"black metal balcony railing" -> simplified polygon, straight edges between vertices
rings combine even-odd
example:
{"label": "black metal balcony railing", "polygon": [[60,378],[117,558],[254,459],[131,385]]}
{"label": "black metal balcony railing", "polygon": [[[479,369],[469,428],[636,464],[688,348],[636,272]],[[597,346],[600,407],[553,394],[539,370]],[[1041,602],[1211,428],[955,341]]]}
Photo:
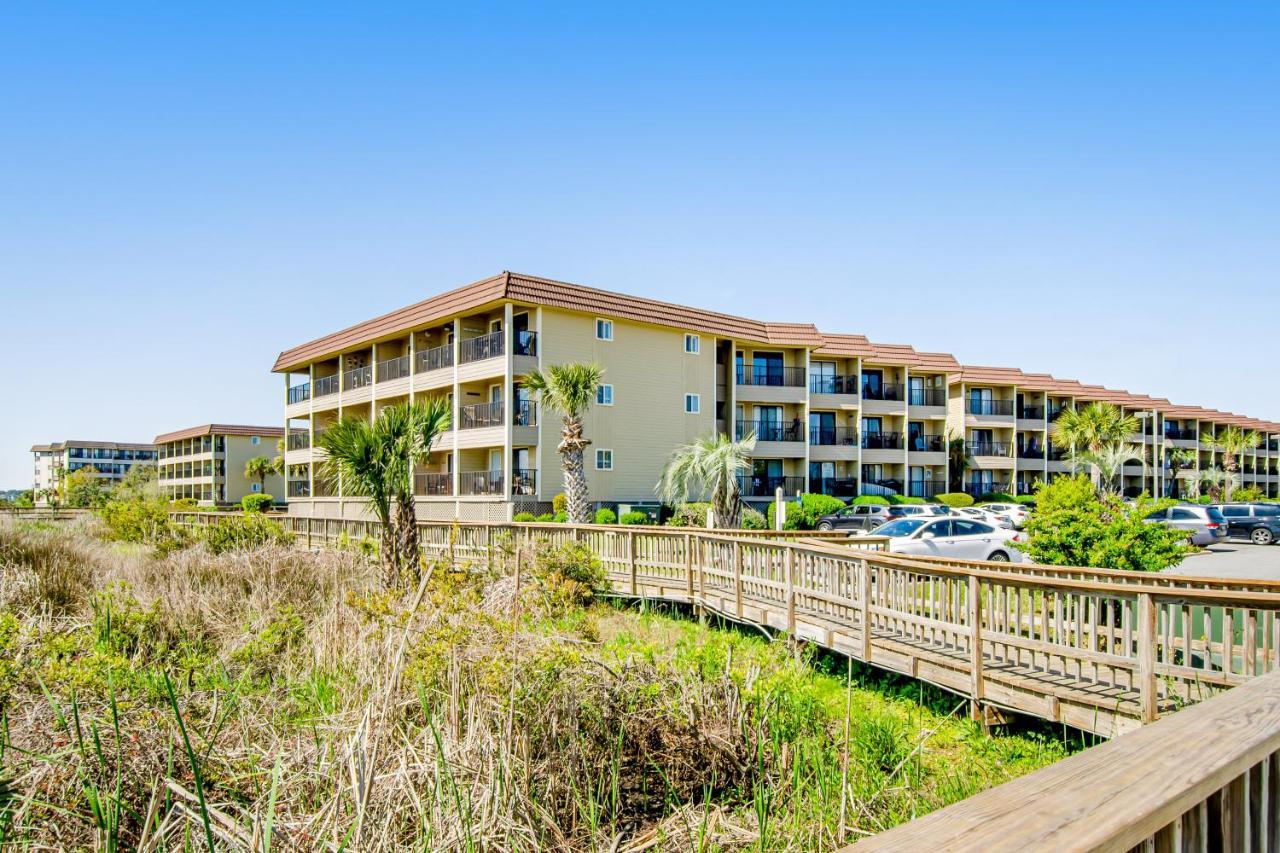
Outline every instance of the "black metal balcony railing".
{"label": "black metal balcony railing", "polygon": [[993,482],[986,483],[979,481],[971,481],[963,483],[963,491],[971,496],[976,497],[992,493],[1009,493],[1010,488],[1008,482]]}
{"label": "black metal balcony railing", "polygon": [[518,331],[514,333],[513,340],[514,355],[536,357],[538,354],[538,336],[536,332],[522,331]]}
{"label": "black metal balcony railing", "polygon": [[912,480],[908,482],[908,495],[915,497],[926,498],[932,498],[947,491],[947,485],[945,481],[941,479],[930,479],[928,480]]}
{"label": "black metal balcony railing", "polygon": [[769,476],[747,475],[739,478],[739,487],[743,497],[773,497],[776,489],[782,488],[785,495],[789,497],[803,491],[805,484],[805,478],[801,476]]}
{"label": "black metal balcony railing", "polygon": [[876,385],[864,382],[862,388],[862,398],[866,400],[903,401],[904,386],[900,384],[884,384]]}
{"label": "black metal balcony railing", "polygon": [[1042,481],[1038,479],[1034,479],[1029,481],[1019,481],[1015,483],[1015,490],[1012,494],[1021,495],[1034,494],[1035,490],[1039,487]]}
{"label": "black metal balcony railing", "polygon": [[909,406],[945,406],[947,402],[947,393],[944,389],[936,388],[914,388],[909,390]]}
{"label": "black metal balcony railing", "polygon": [[288,404],[294,404],[308,401],[311,396],[311,387],[310,382],[288,388],[287,399]]}
{"label": "black metal balcony railing", "polygon": [[815,427],[811,426],[809,432],[809,444],[824,446],[856,446],[858,441],[858,431],[856,427]]}
{"label": "black metal balcony railing", "polygon": [[1032,459],[1040,459],[1045,458],[1046,451],[1043,446],[1027,445],[1022,445],[1017,447],[1016,452],[1017,458]]}
{"label": "black metal balcony railing", "polygon": [[941,452],[945,451],[946,447],[945,437],[941,435],[917,434],[908,436],[908,450],[912,452]]}
{"label": "black metal balcony railing", "polygon": [[493,401],[495,402],[467,405],[458,408],[458,429],[464,429],[481,428],[503,426],[504,401]]}
{"label": "black metal balcony railing", "polygon": [[414,478],[414,491],[416,495],[429,496],[451,496],[453,487],[452,473],[415,473]]}
{"label": "black metal balcony railing", "polygon": [[503,473],[500,469],[493,471],[459,472],[459,494],[477,496],[504,495]]}
{"label": "black metal balcony railing", "polygon": [[816,394],[840,394],[857,396],[858,376],[814,375],[809,378],[810,392]]}
{"label": "black metal balcony railing", "polygon": [[869,449],[899,450],[903,448],[903,435],[898,432],[867,432],[862,434],[861,441],[862,448]]}
{"label": "black metal balcony railing", "polygon": [[317,398],[333,394],[338,392],[340,379],[338,375],[335,374],[330,376],[321,377],[315,380],[313,396]]}
{"label": "black metal balcony railing", "polygon": [[470,363],[498,357],[504,355],[504,335],[501,331],[460,341],[459,358],[460,363]]}
{"label": "black metal balcony railing", "polygon": [[1048,460],[1053,461],[1062,461],[1066,459],[1069,454],[1069,450],[1064,448],[1059,448],[1050,444],[1047,449],[1046,455]]}
{"label": "black metal balcony railing", "polygon": [[980,400],[968,398],[965,403],[965,410],[967,414],[990,416],[1012,416],[1014,411],[1014,400]]}
{"label": "black metal balcony railing", "polygon": [[1044,420],[1045,411],[1043,406],[1022,406],[1018,412],[1018,418],[1025,420]]}
{"label": "black metal balcony railing", "polygon": [[351,390],[361,388],[371,385],[373,380],[373,372],[371,364],[355,368],[347,371],[343,375],[343,390]]}
{"label": "black metal balcony railing", "polygon": [[415,372],[422,373],[449,368],[454,365],[454,352],[452,343],[416,352],[415,358]]}
{"label": "black metal balcony railing", "polygon": [[513,496],[532,496],[537,494],[537,469],[512,469],[512,488],[511,492]]}
{"label": "black metal balcony railing", "polygon": [[799,442],[804,440],[801,425],[797,422],[787,424],[770,421],[748,420],[737,420],[736,425],[736,439],[741,439],[750,433],[754,433],[758,441],[781,442]]}
{"label": "black metal balcony railing", "polygon": [[760,363],[745,363],[736,369],[736,381],[737,385],[781,387],[806,387],[806,369],[802,367],[789,367]]}
{"label": "black metal balcony railing", "polygon": [[513,408],[513,426],[533,427],[538,425],[538,407],[535,401],[522,400],[516,402]]}
{"label": "black metal balcony railing", "polygon": [[310,482],[305,480],[292,480],[288,483],[287,490],[287,494],[289,498],[305,498],[310,497],[311,491],[310,486]]}
{"label": "black metal balcony railing", "polygon": [[379,362],[377,366],[377,382],[385,382],[410,376],[411,360],[408,354]]}
{"label": "black metal balcony railing", "polygon": [[1069,406],[1060,406],[1056,408],[1051,407],[1048,413],[1047,420],[1050,422],[1054,422],[1061,417],[1062,413],[1070,408]]}
{"label": "black metal balcony railing", "polygon": [[305,431],[296,431],[289,434],[287,440],[287,450],[300,450],[309,448],[311,445],[311,436],[309,432]]}
{"label": "black metal balcony railing", "polygon": [[809,487],[810,491],[830,496],[844,498],[854,497],[858,494],[859,483],[856,477],[832,477],[828,478],[810,479]]}
{"label": "black metal balcony railing", "polygon": [[966,443],[966,452],[972,456],[1010,456],[1010,445],[1006,442],[991,442],[971,441]]}
{"label": "black metal balcony railing", "polygon": [[881,478],[882,479],[871,479],[866,481],[861,484],[860,490],[862,494],[871,495],[882,495],[887,493],[898,494],[902,493],[903,485],[902,480]]}
{"label": "black metal balcony railing", "polygon": [[1197,437],[1197,431],[1193,429],[1183,429],[1166,426],[1164,430],[1164,435],[1166,439],[1173,440],[1183,440],[1194,441]]}

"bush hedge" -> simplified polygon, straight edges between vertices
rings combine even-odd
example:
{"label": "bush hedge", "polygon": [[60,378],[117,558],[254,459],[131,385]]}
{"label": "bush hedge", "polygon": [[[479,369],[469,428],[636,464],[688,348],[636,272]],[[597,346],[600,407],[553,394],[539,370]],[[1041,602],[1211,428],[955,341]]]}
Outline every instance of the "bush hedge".
{"label": "bush hedge", "polygon": [[1012,503],[1016,500],[1013,495],[1006,493],[1000,493],[992,492],[990,493],[985,493],[979,496],[976,501],[977,504],[990,503]]}
{"label": "bush hedge", "polygon": [[647,525],[651,523],[650,517],[646,512],[632,510],[623,514],[620,519],[620,523],[624,525]]}
{"label": "bush hedge", "polygon": [[880,495],[861,495],[852,500],[852,505],[891,505],[887,497]]}
{"label": "bush hedge", "polygon": [[936,501],[950,507],[957,508],[973,506],[974,502],[973,497],[966,493],[943,493],[934,497]]}
{"label": "bush hedge", "polygon": [[[837,498],[817,493],[802,493],[798,504],[788,501],[784,530],[811,530],[816,526],[818,518],[836,511],[845,506],[844,502]],[[767,515],[767,529],[776,529],[776,504],[771,502],[768,506]]]}
{"label": "bush hedge", "polygon": [[618,523],[618,517],[615,511],[606,507],[602,507],[595,512],[594,519],[594,523],[601,525],[611,525]]}
{"label": "bush hedge", "polygon": [[521,512],[516,514],[512,517],[514,522],[534,522],[538,520],[534,514],[530,512]]}
{"label": "bush hedge", "polygon": [[264,512],[270,507],[274,500],[272,495],[268,494],[247,494],[240,500],[241,508],[246,512]]}
{"label": "bush hedge", "polygon": [[675,527],[705,527],[707,514],[711,504],[704,502],[688,502],[676,505],[666,524]]}
{"label": "bush hedge", "polygon": [[768,529],[768,522],[766,516],[762,513],[749,507],[742,509],[741,518],[741,525],[742,529],[759,530]]}

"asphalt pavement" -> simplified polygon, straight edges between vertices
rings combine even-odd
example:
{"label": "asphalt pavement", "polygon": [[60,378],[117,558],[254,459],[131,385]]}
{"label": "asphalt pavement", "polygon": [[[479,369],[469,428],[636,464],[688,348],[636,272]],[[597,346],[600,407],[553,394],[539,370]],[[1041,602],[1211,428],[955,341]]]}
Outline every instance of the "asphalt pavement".
{"label": "asphalt pavement", "polygon": [[1224,543],[1212,545],[1202,553],[1189,556],[1178,566],[1165,571],[1174,574],[1254,580],[1259,579],[1280,581],[1280,545],[1259,546],[1243,541],[1230,540]]}

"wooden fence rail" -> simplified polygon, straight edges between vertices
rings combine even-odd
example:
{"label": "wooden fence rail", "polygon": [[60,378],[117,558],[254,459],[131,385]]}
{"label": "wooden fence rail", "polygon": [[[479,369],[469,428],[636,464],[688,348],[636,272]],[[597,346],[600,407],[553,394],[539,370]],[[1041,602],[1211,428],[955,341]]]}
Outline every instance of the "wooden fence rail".
{"label": "wooden fence rail", "polygon": [[[900,557],[884,552],[885,540],[875,537],[814,538],[808,534],[785,536],[677,528],[517,523],[422,523],[419,528],[425,553],[484,563],[500,553],[522,559],[541,546],[583,541],[599,557],[617,594],[688,604],[810,641],[880,668],[901,672],[969,698],[976,710],[983,704],[1031,715],[1111,737],[1280,667],[1280,585],[1000,563],[961,562]],[[379,535],[376,522],[282,516],[281,520],[306,546]],[[228,514],[186,513],[175,516],[188,525],[216,523]]]}

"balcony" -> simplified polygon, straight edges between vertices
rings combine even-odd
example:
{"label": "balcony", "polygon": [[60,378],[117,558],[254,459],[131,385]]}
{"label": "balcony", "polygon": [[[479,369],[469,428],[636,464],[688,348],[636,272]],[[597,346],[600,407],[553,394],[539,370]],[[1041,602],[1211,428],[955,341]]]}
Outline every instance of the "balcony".
{"label": "balcony", "polygon": [[317,398],[331,395],[337,393],[340,387],[340,379],[338,374],[319,378],[315,380],[313,397]]}
{"label": "balcony", "polygon": [[512,469],[512,487],[511,492],[513,496],[535,496],[537,492],[537,469]]}
{"label": "balcony", "polygon": [[1069,455],[1069,450],[1056,447],[1050,444],[1047,449],[1046,456],[1049,461],[1065,461]]}
{"label": "balcony", "polygon": [[462,406],[458,408],[458,428],[462,430],[496,427],[504,426],[504,402],[500,401]]}
{"label": "balcony", "polygon": [[419,351],[415,354],[415,372],[420,374],[450,368],[454,365],[454,349],[451,343],[425,350]]}
{"label": "balcony", "polygon": [[491,471],[459,472],[459,495],[466,496],[504,496],[503,474],[501,470]]}
{"label": "balcony", "polygon": [[882,450],[903,450],[903,435],[898,432],[865,432],[861,438],[861,445],[863,449]]}
{"label": "balcony", "polygon": [[754,433],[758,442],[801,442],[803,438],[801,427],[798,423],[784,424],[772,421],[748,420],[738,420],[735,425],[736,431],[736,438],[740,440],[749,434]]}
{"label": "balcony", "polygon": [[926,498],[932,498],[947,492],[947,483],[941,479],[925,479],[923,480],[910,480],[907,485],[907,494],[913,497]]}
{"label": "balcony", "polygon": [[524,356],[534,358],[538,357],[538,337],[537,333],[528,331],[516,331],[513,336],[513,347],[515,356]]}
{"label": "balcony", "polygon": [[915,453],[927,452],[932,453],[938,453],[945,452],[946,448],[945,436],[940,435],[916,434],[908,437],[908,448],[910,452]]}
{"label": "balcony", "polygon": [[1029,445],[1025,446],[1019,445],[1016,450],[1017,457],[1021,459],[1034,459],[1039,460],[1045,458],[1046,452],[1044,447]]}
{"label": "balcony", "polygon": [[859,483],[856,477],[830,477],[832,478],[810,479],[809,490],[812,492],[845,499],[853,497],[858,494]]}
{"label": "balcony", "polygon": [[861,494],[868,495],[878,495],[901,494],[903,487],[903,482],[899,480],[890,478],[882,478],[878,479],[871,479],[862,483],[860,489]]}
{"label": "balcony", "polygon": [[863,400],[886,401],[901,402],[904,398],[904,386],[900,384],[884,384],[876,385],[864,382],[861,395]]}
{"label": "balcony", "polygon": [[965,412],[970,415],[981,416],[1012,417],[1014,413],[1014,400],[986,400],[967,398],[965,402]]}
{"label": "balcony", "polygon": [[986,442],[970,441],[965,444],[967,454],[974,456],[988,456],[1009,457],[1012,448],[1008,442]]}
{"label": "balcony", "polygon": [[806,370],[802,367],[786,367],[760,363],[746,363],[739,366],[736,372],[736,384],[743,386],[803,388],[806,382]]}
{"label": "balcony", "polygon": [[458,360],[460,364],[466,364],[504,356],[505,335],[501,332],[494,332],[489,334],[460,341]]}
{"label": "balcony", "polygon": [[366,388],[372,385],[373,379],[373,372],[371,364],[346,371],[343,375],[342,385],[343,391],[348,391]]}
{"label": "balcony", "polygon": [[1018,411],[1017,417],[1022,420],[1041,421],[1045,420],[1045,410],[1043,406],[1022,406]]}
{"label": "balcony", "polygon": [[309,401],[311,397],[311,386],[309,382],[295,386],[289,388],[287,394],[287,403],[291,405]]}
{"label": "balcony", "polygon": [[290,480],[287,486],[287,495],[289,499],[305,498],[309,498],[311,494],[310,482],[305,480]]}
{"label": "balcony", "polygon": [[809,389],[811,394],[842,395],[858,396],[858,376],[814,375],[809,377]]}
{"label": "balcony", "polygon": [[810,427],[809,434],[809,444],[813,446],[856,446],[858,441],[858,430],[854,427]]}
{"label": "balcony", "polygon": [[414,491],[415,495],[434,497],[448,497],[453,495],[452,473],[415,473],[414,478]]}
{"label": "balcony", "polygon": [[979,481],[970,481],[963,484],[963,491],[968,494],[976,498],[991,493],[1009,493],[1010,485],[1008,482],[993,482],[986,483]]}
{"label": "balcony", "polygon": [[538,404],[534,401],[522,400],[524,401],[517,401],[513,409],[513,426],[520,427],[536,427],[538,424]]}
{"label": "balcony", "polygon": [[947,393],[945,389],[935,388],[914,388],[909,390],[908,397],[909,406],[924,407],[944,407],[947,403]]}
{"label": "balcony", "polygon": [[305,431],[296,431],[289,433],[287,440],[287,450],[291,451],[307,449],[311,447],[311,436],[309,432]]}
{"label": "balcony", "polygon": [[377,364],[377,381],[381,383],[406,378],[410,375],[411,365],[410,355],[406,355],[382,361]]}
{"label": "balcony", "polygon": [[805,478],[801,476],[767,476],[752,475],[739,477],[739,486],[742,496],[749,498],[773,498],[776,489],[781,488],[786,496],[792,496],[804,490],[805,484]]}

